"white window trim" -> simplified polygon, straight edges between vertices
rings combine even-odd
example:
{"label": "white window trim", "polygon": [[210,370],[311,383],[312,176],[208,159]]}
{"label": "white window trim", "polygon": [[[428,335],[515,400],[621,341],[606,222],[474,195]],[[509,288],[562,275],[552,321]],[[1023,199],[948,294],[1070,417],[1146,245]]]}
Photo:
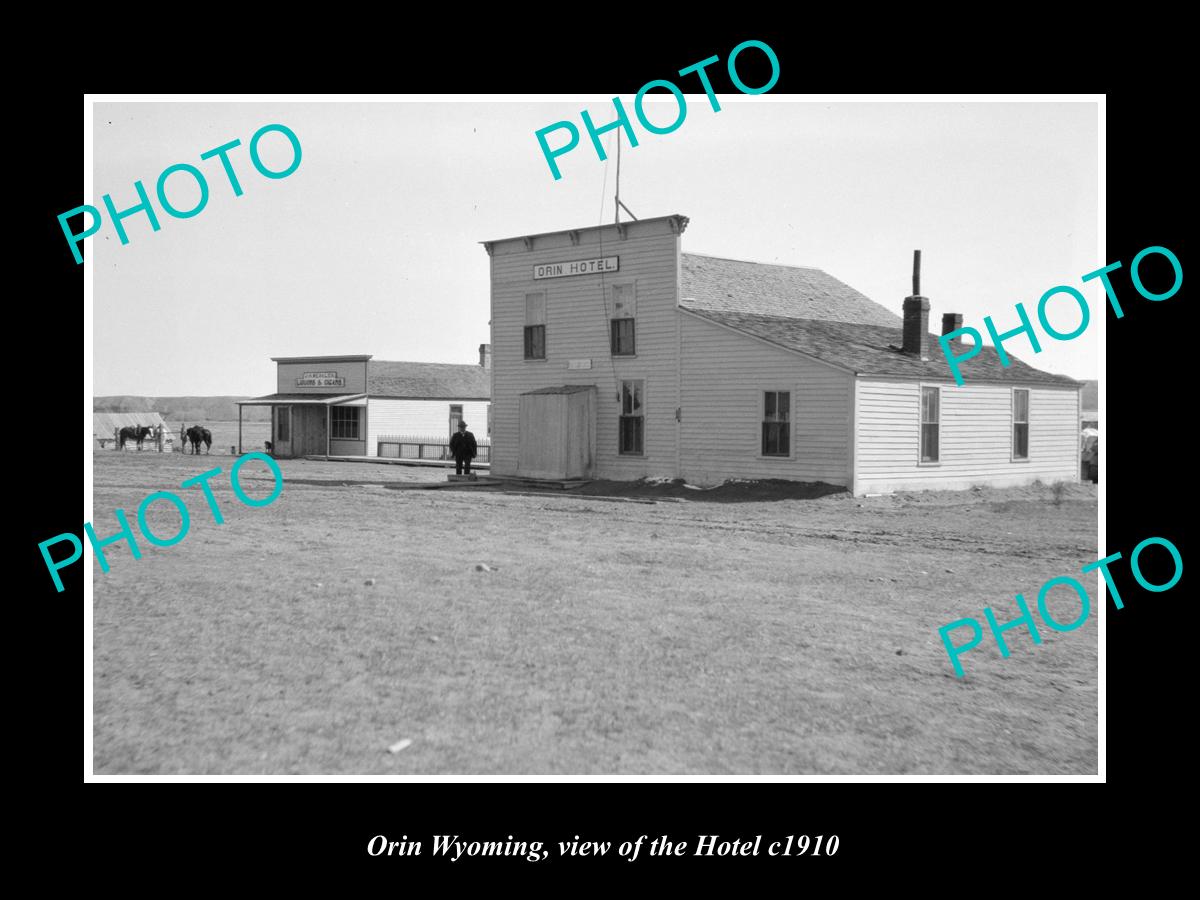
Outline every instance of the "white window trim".
{"label": "white window trim", "polygon": [[[1023,389],[1012,387],[1010,397],[1010,425],[1009,429],[1010,447],[1010,462],[1017,464],[1027,464],[1031,462],[1032,452],[1031,436],[1032,402],[1032,390],[1027,388]],[[1023,457],[1016,457],[1015,450],[1015,395],[1018,390],[1025,390],[1027,394],[1027,455]]]}
{"label": "white window trim", "polygon": [[[943,384],[930,384],[919,382],[917,398],[917,466],[933,468],[941,465],[944,458],[942,452],[943,446],[941,429],[943,408]],[[923,418],[923,393],[926,388],[936,389],[938,393],[938,458],[934,460],[922,460],[922,454]]]}
{"label": "white window trim", "polygon": [[[798,393],[795,387],[763,387],[757,394],[756,438],[757,444],[756,459],[766,461],[790,462],[796,459],[796,401]],[[767,455],[762,453],[762,426],[765,414],[764,410],[765,404],[764,395],[769,392],[789,392],[789,453],[785,455]]]}

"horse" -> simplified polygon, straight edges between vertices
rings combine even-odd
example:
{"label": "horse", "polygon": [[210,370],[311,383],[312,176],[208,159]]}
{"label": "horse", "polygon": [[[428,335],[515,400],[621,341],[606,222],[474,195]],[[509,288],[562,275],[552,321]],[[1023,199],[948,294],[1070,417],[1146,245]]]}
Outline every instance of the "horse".
{"label": "horse", "polygon": [[201,441],[205,444],[205,452],[208,453],[211,447],[212,441],[212,434],[208,429],[200,426],[193,426],[185,431],[185,435],[192,445],[192,454],[198,454]]}
{"label": "horse", "polygon": [[125,447],[126,440],[135,440],[137,444],[137,451],[143,450],[143,443],[146,437],[150,435],[153,429],[145,426],[138,427],[132,426],[121,427],[119,434],[119,449],[123,451]]}

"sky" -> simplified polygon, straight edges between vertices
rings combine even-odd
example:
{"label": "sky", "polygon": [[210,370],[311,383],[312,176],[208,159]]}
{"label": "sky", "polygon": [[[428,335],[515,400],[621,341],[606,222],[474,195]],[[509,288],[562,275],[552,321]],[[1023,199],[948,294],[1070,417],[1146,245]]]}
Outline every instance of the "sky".
{"label": "sky", "polygon": [[[275,390],[274,356],[372,354],[378,359],[477,364],[479,344],[489,342],[489,263],[480,241],[612,222],[616,153],[600,162],[580,122],[581,108],[599,125],[613,119],[611,99],[590,97],[549,102],[97,103],[94,107],[94,206],[108,193],[119,211],[138,203],[133,182],[140,179],[152,197],[159,174],[175,162],[196,165],[208,179],[209,204],[191,219],[170,218],[153,199],[162,228],[154,233],[144,213],[124,219],[130,242],[122,247],[109,221],[83,247],[94,259],[94,394],[259,396]],[[720,112],[701,94],[687,96],[687,118],[671,134],[655,135],[640,127],[625,96],[639,143],[622,149],[621,199],[640,219],[679,213],[691,218],[681,243],[685,252],[821,268],[897,313],[911,289],[912,251],[922,249],[922,294],[931,299],[930,330],[939,333],[942,312],[957,312],[980,331],[988,314],[1002,332],[1019,324],[1014,306],[1022,301],[1035,323],[1038,298],[1057,284],[1077,287],[1089,300],[1094,324],[1071,342],[1042,338],[1043,352],[1035,356],[1022,336],[1005,347],[1038,369],[1097,379],[1097,318],[1104,310],[1103,288],[1080,277],[1107,263],[1098,250],[1098,139],[1096,103],[814,103],[788,97],[719,95]],[[250,164],[250,136],[271,122],[291,127],[303,147],[301,165],[287,178],[265,179]],[[554,181],[534,132],[561,119],[573,121],[583,134],[578,148],[558,158],[563,178]],[[236,138],[243,143],[229,155],[245,193],[236,198],[218,160],[200,161],[200,154]],[[272,132],[260,144],[264,165],[281,170],[292,160],[287,139]],[[187,210],[200,195],[189,175],[176,173],[167,182],[168,199]],[[1048,313],[1051,324],[1067,333],[1079,323],[1078,308],[1059,297]],[[651,122],[667,124],[678,114],[674,100],[645,104]]]}

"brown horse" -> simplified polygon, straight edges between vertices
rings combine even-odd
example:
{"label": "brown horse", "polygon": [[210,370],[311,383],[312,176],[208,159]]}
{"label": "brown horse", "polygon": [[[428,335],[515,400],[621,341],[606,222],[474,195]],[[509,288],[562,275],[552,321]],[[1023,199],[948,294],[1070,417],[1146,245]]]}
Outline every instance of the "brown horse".
{"label": "brown horse", "polygon": [[208,429],[200,426],[193,426],[185,431],[186,437],[190,441],[193,454],[198,454],[201,441],[205,444],[205,452],[208,453],[211,447],[212,441],[212,434]]}
{"label": "brown horse", "polygon": [[153,429],[145,426],[137,427],[131,426],[121,427],[119,434],[119,449],[123,451],[127,440],[135,440],[139,451],[143,450],[143,443],[146,437],[150,435]]}

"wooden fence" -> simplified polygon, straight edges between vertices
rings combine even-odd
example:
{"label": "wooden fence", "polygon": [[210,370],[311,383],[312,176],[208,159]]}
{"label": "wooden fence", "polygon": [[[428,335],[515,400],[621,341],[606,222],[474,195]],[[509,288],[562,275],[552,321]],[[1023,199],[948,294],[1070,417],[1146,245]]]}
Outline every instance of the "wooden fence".
{"label": "wooden fence", "polygon": [[[377,455],[382,458],[409,459],[419,459],[452,461],[454,456],[450,453],[448,436],[392,436],[380,436],[377,440]],[[473,463],[478,464],[490,464],[491,439],[477,439],[477,455]]]}

